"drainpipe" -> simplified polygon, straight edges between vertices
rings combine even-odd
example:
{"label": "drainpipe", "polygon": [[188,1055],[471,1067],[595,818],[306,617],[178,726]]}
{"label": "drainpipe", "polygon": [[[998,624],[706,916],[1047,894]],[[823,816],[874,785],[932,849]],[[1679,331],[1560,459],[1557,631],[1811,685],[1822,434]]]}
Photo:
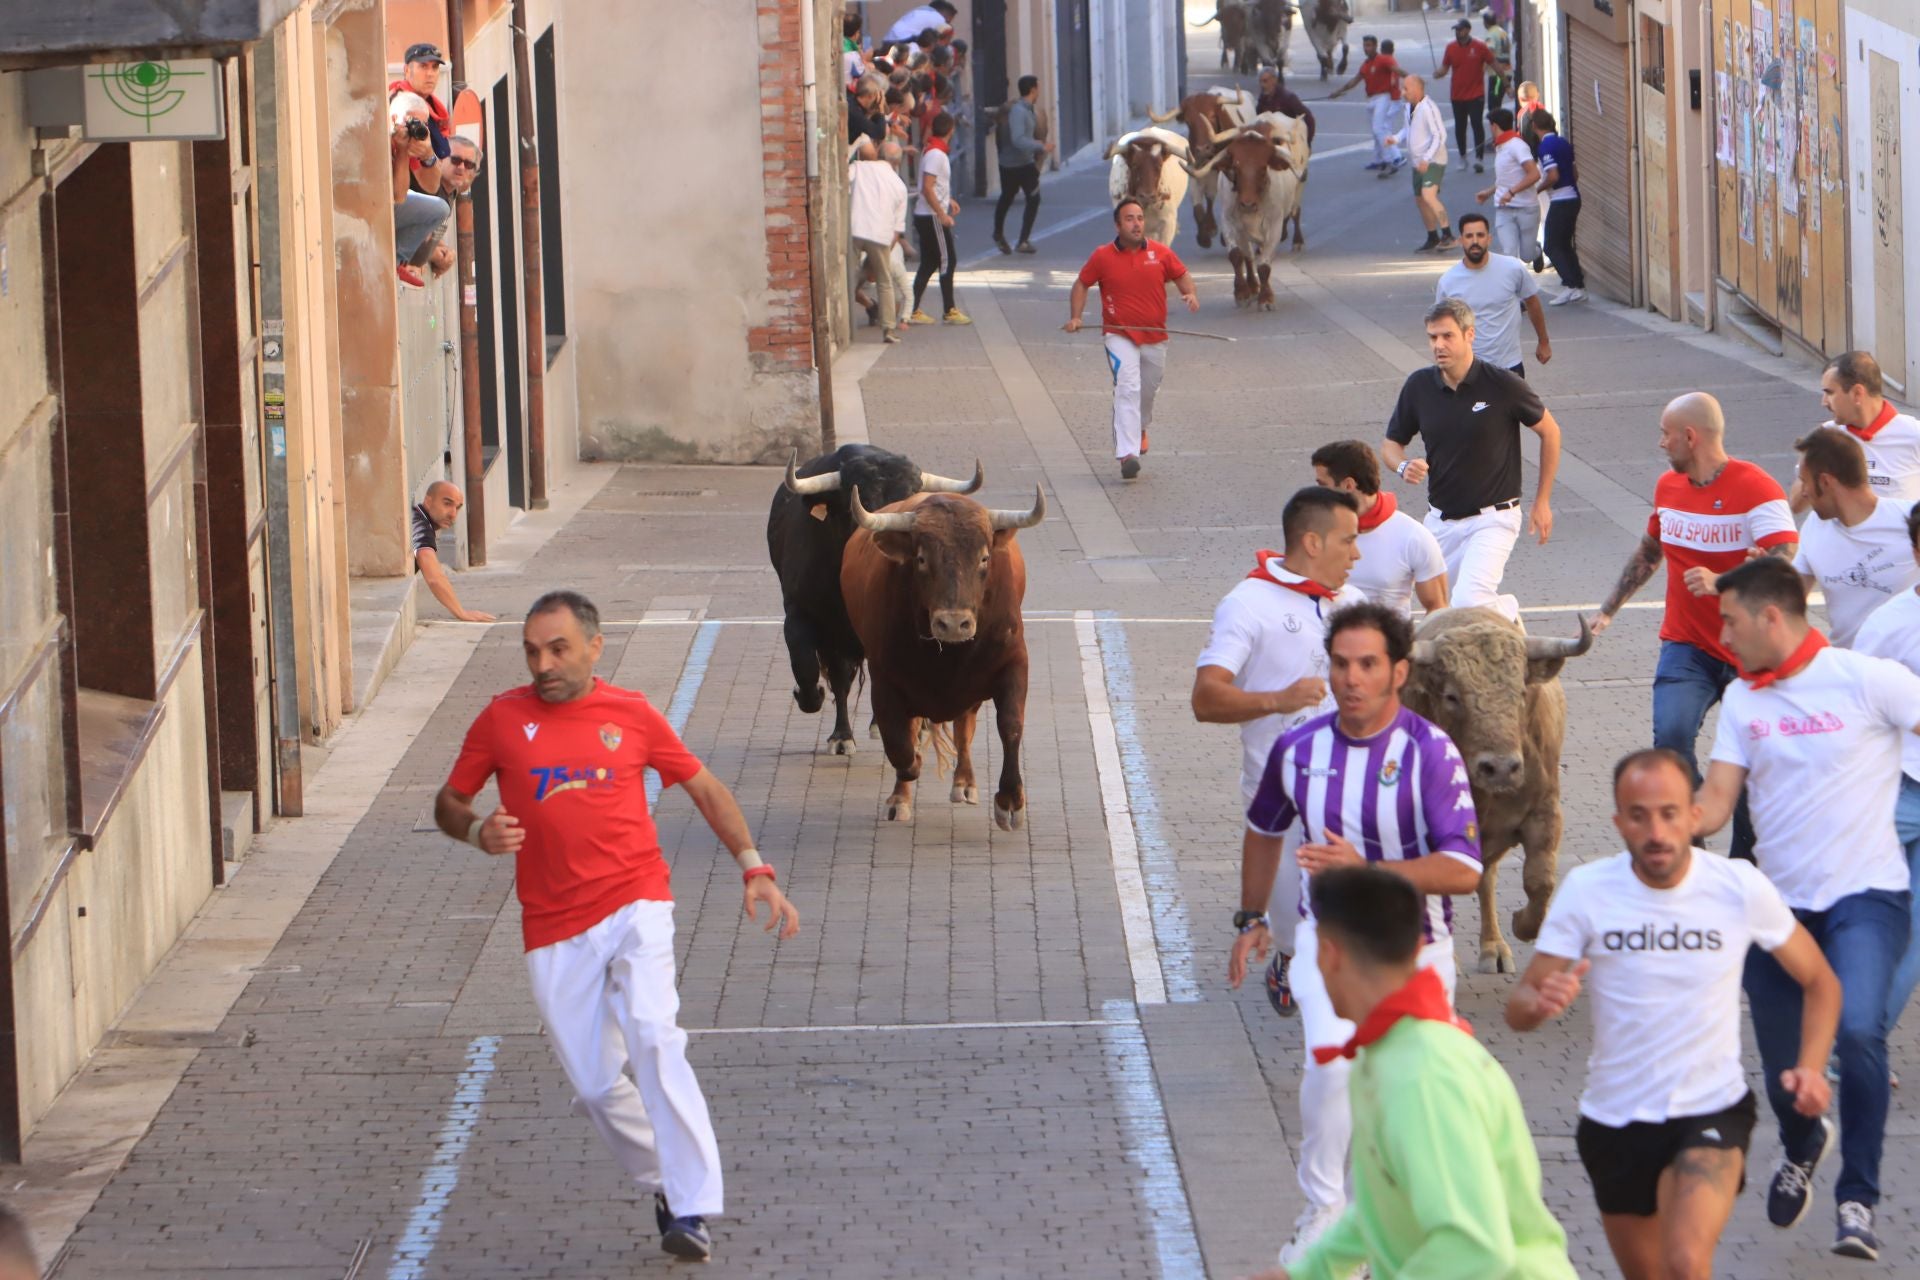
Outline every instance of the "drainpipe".
{"label": "drainpipe", "polygon": [[547,493],[544,382],[546,362],[538,155],[526,0],[513,0],[512,12],[520,168],[526,352],[526,389],[528,405],[528,508],[535,510],[547,508]]}
{"label": "drainpipe", "polygon": [[[467,558],[471,568],[487,564],[485,469],[483,451],[474,218],[471,194],[455,201],[457,277],[460,283],[459,320],[462,423]],[[462,0],[446,0],[453,102],[467,89]]]}
{"label": "drainpipe", "polygon": [[819,158],[820,145],[815,42],[815,0],[801,0],[801,46],[803,70],[803,107],[810,300],[813,357],[816,369],[823,452],[830,452],[837,448],[831,380],[831,342],[828,324],[825,276],[827,258],[824,234],[824,209]]}

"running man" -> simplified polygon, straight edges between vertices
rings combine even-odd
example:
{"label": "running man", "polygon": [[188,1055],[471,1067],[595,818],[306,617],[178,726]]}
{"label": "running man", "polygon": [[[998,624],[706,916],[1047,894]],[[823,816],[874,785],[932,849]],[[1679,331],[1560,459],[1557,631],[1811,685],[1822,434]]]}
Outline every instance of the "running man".
{"label": "running man", "polygon": [[[1871,1260],[1880,1254],[1873,1212],[1880,1198],[1879,1172],[1890,1093],[1885,1016],[1892,975],[1907,947],[1911,912],[1908,866],[1893,827],[1905,739],[1920,728],[1920,678],[1896,663],[1833,647],[1807,623],[1805,588],[1790,564],[1763,556],[1721,575],[1717,582],[1724,640],[1744,671],[1724,697],[1707,780],[1699,795],[1702,835],[1723,827],[1743,784],[1747,786],[1756,835],[1756,861],[1818,943],[1843,986],[1843,1005],[1838,1034],[1841,1167],[1834,1252]],[[1795,1226],[1811,1206],[1813,1173],[1834,1141],[1831,1122],[1799,1113],[1783,1075],[1797,1060],[1803,1004],[1800,986],[1773,957],[1757,950],[1748,956],[1744,980],[1766,1083],[1784,1151],[1768,1191],[1768,1218],[1778,1228]]]}
{"label": "running man", "polygon": [[1447,46],[1434,73],[1435,80],[1452,76],[1450,93],[1457,148],[1464,164],[1467,154],[1467,137],[1470,126],[1474,139],[1473,169],[1477,173],[1482,172],[1486,141],[1484,115],[1487,104],[1488,71],[1495,65],[1495,55],[1487,44],[1473,38],[1471,21],[1463,17],[1454,24],[1456,39]]}
{"label": "running man", "polygon": [[1405,156],[1390,140],[1401,128],[1401,72],[1392,54],[1390,40],[1384,48],[1374,35],[1363,36],[1363,60],[1353,77],[1329,95],[1335,100],[1354,87],[1364,84],[1369,110],[1369,125],[1373,143],[1373,158],[1365,167],[1383,177],[1405,165]]}
{"label": "running man", "polygon": [[1670,750],[1652,747],[1627,755],[1614,768],[1615,824],[1627,851],[1575,868],[1560,885],[1539,935],[1533,959],[1506,1005],[1508,1026],[1525,1033],[1567,1012],[1587,978],[1592,990],[1594,1031],[1576,1138],[1611,1249],[1626,1280],[1712,1276],[1714,1252],[1745,1180],[1745,1163],[1757,1109],[1740,1056],[1740,980],[1750,946],[1766,950],[1801,990],[1805,1004],[1796,1062],[1782,1081],[1800,1116],[1820,1116],[1831,1102],[1824,1070],[1840,1015],[1841,986],[1810,934],[1796,920],[1779,892],[1754,866],[1690,847],[1698,821],[1691,762]]}
{"label": "running man", "polygon": [[1347,580],[1368,599],[1410,617],[1412,601],[1417,597],[1423,610],[1430,613],[1447,605],[1448,593],[1445,560],[1436,538],[1418,521],[1397,510],[1396,496],[1380,493],[1380,470],[1373,450],[1362,441],[1348,440],[1322,445],[1311,457],[1317,485],[1351,494],[1359,505],[1359,561]]}
{"label": "running man", "polygon": [[[1450,897],[1475,891],[1482,871],[1473,804],[1460,754],[1443,730],[1401,705],[1400,692],[1410,672],[1413,632],[1409,620],[1385,605],[1366,603],[1337,610],[1329,620],[1325,641],[1335,708],[1285,733],[1273,747],[1246,817],[1242,907],[1269,902],[1284,835],[1299,823],[1303,828],[1296,862],[1309,885],[1332,868],[1373,864],[1402,877],[1423,896],[1416,965],[1435,974],[1434,991],[1450,1003],[1455,982]],[[1338,1051],[1356,1032],[1332,1000],[1317,960],[1317,923],[1304,894],[1294,933],[1293,996],[1299,1006],[1307,1055],[1300,1097],[1302,1130],[1296,1173],[1306,1204],[1278,1261],[1294,1265],[1347,1208],[1346,1171],[1354,1124],[1348,1097],[1349,1062]],[[1271,941],[1268,916],[1253,915],[1230,952],[1229,983],[1238,988],[1252,958],[1264,959]]]}
{"label": "running man", "polygon": [[[1505,565],[1521,530],[1522,455],[1519,432],[1523,426],[1540,437],[1538,490],[1526,526],[1545,545],[1552,531],[1551,495],[1560,457],[1560,427],[1525,379],[1474,356],[1475,320],[1472,308],[1457,298],[1445,298],[1426,312],[1425,325],[1434,364],[1407,377],[1388,424],[1380,457],[1409,485],[1431,478],[1426,526],[1436,537],[1445,556],[1453,607],[1492,606],[1518,620],[1518,601],[1499,592]],[[1427,459],[1409,458],[1405,448],[1418,435],[1425,439]]]}
{"label": "running man", "polygon": [[1824,593],[1831,642],[1849,649],[1861,625],[1879,607],[1920,581],[1920,569],[1909,556],[1906,526],[1909,502],[1878,494],[1871,483],[1867,460],[1860,442],[1849,433],[1833,428],[1820,428],[1794,443],[1802,458],[1796,491],[1804,496],[1812,510],[1801,531],[1800,549],[1793,562],[1810,591],[1817,585]]}
{"label": "running man", "polygon": [[[1844,353],[1830,362],[1822,375],[1820,387],[1823,407],[1833,416],[1826,426],[1843,428],[1859,442],[1866,455],[1870,483],[1876,495],[1897,499],[1908,507],[1920,499],[1920,422],[1910,415],[1900,413],[1884,396],[1884,380],[1879,364],[1869,352],[1856,350]],[[1810,498],[1796,485],[1792,495],[1795,515],[1805,512]]]}
{"label": "running man", "polygon": [[1523,314],[1531,325],[1536,340],[1535,359],[1543,365],[1551,360],[1552,352],[1537,283],[1525,263],[1507,254],[1493,252],[1491,222],[1485,214],[1471,210],[1457,219],[1463,259],[1443,273],[1436,283],[1434,302],[1458,297],[1473,311],[1475,330],[1473,352],[1476,357],[1525,378],[1520,326]]}
{"label": "running man", "polygon": [[1312,908],[1319,927],[1316,982],[1351,1032],[1344,1043],[1315,1053],[1343,1064],[1359,1054],[1352,1107],[1354,1200],[1343,1216],[1300,1256],[1256,1280],[1338,1280],[1365,1264],[1380,1278],[1424,1276],[1485,1280],[1574,1280],[1564,1231],[1543,1202],[1540,1163],[1516,1089],[1502,1068],[1456,1015],[1438,974],[1424,965],[1423,931],[1432,911],[1408,880],[1377,867],[1328,868],[1313,879]]}
{"label": "running man", "polygon": [[[1233,588],[1215,609],[1207,645],[1197,659],[1190,706],[1198,723],[1239,724],[1242,738],[1241,811],[1254,801],[1274,743],[1287,731],[1332,706],[1327,691],[1326,620],[1336,608],[1365,601],[1347,579],[1359,554],[1357,502],[1348,494],[1316,487],[1295,492],[1282,511],[1284,555],[1263,549],[1257,553],[1254,571]],[[1282,1017],[1294,1013],[1287,968],[1298,905],[1299,879],[1291,864],[1295,839],[1283,851],[1288,864],[1276,880],[1270,866],[1260,873],[1261,892],[1249,893],[1256,861],[1267,848],[1249,832],[1243,836],[1243,907],[1232,917],[1236,931],[1273,920],[1278,946],[1267,976],[1269,996]]]}
{"label": "running man", "polygon": [[[635,1185],[652,1193],[665,1252],[702,1261],[712,1255],[708,1218],[724,1212],[722,1170],[707,1105],[686,1055],[687,1034],[678,1027],[670,875],[646,801],[644,771],[654,769],[663,786],[681,785],[743,870],[745,916],[768,907],[767,930],[789,939],[799,931],[799,914],[776,886],[773,868],[762,862],[737,802],[640,693],[615,687],[593,675],[604,646],[597,607],[578,593],[562,590],[540,596],[523,624],[523,648],[532,683],[499,695],[476,717],[434,811],[440,830],[491,855],[514,855],[529,973],[536,1005],[578,1102]],[[483,819],[471,802],[490,777],[498,778],[501,805]]]}
{"label": "running man", "polygon": [[[1696,391],[1670,400],[1660,418],[1659,445],[1671,469],[1659,479],[1645,535],[1591,624],[1596,635],[1606,630],[1621,607],[1667,562],[1666,597],[1652,697],[1653,745],[1674,751],[1686,762],[1698,787],[1697,740],[1708,710],[1719,701],[1738,672],[1734,656],[1723,642],[1714,580],[1757,553],[1793,560],[1799,539],[1780,485],[1761,467],[1726,454],[1724,411],[1715,397]],[[1731,856],[1751,861],[1754,835],[1744,794],[1734,813]]]}
{"label": "running man", "polygon": [[1122,479],[1136,479],[1146,452],[1155,396],[1164,374],[1166,359],[1167,283],[1175,285],[1191,313],[1199,309],[1197,289],[1190,273],[1169,247],[1146,239],[1144,207],[1136,197],[1125,197],[1114,207],[1115,239],[1092,252],[1071,289],[1066,333],[1079,332],[1090,287],[1100,287],[1103,337],[1114,385],[1113,430]]}
{"label": "running man", "polygon": [[[1401,80],[1403,97],[1409,108],[1404,134],[1406,158],[1411,161],[1413,190],[1416,207],[1427,233],[1426,238],[1414,251],[1424,252],[1451,249],[1455,242],[1449,217],[1441,198],[1441,188],[1448,162],[1444,127],[1437,106],[1427,92],[1424,78],[1407,73]],[[1388,149],[1398,148],[1402,137],[1397,133],[1384,141]]]}

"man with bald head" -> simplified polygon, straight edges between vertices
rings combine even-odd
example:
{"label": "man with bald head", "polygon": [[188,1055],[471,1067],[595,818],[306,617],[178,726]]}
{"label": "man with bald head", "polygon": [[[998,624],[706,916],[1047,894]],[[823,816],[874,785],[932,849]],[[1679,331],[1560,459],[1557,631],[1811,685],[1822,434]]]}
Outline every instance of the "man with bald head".
{"label": "man with bald head", "polygon": [[437,537],[439,531],[452,528],[464,504],[464,495],[458,487],[447,481],[441,480],[429,484],[423,501],[412,508],[412,549],[415,568],[420,572],[433,595],[457,621],[492,623],[495,615],[463,608],[453,588],[438,554]]}
{"label": "man with bald head", "polygon": [[[1646,533],[1592,624],[1596,633],[1605,630],[1617,612],[1666,560],[1668,569],[1666,602],[1653,693],[1653,744],[1679,753],[1700,781],[1695,744],[1706,714],[1739,672],[1733,655],[1721,642],[1721,622],[1714,584],[1716,577],[1760,553],[1792,560],[1799,542],[1783,487],[1759,466],[1727,456],[1723,410],[1714,396],[1699,392],[1679,396],[1667,405],[1660,418],[1659,443],[1672,468],[1659,479]],[[1743,797],[1734,816],[1732,855],[1751,859],[1754,835]]]}

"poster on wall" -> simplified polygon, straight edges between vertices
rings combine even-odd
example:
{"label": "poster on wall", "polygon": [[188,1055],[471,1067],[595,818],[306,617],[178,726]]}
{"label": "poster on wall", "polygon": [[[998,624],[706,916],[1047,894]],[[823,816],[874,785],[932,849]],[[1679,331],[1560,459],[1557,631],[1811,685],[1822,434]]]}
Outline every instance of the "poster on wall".
{"label": "poster on wall", "polygon": [[1733,167],[1736,163],[1734,144],[1732,95],[1728,75],[1723,71],[1715,71],[1716,131],[1716,162],[1723,167]]}
{"label": "poster on wall", "polygon": [[1739,227],[1740,238],[1747,246],[1756,244],[1754,210],[1755,203],[1752,178],[1744,174],[1738,180]]}
{"label": "poster on wall", "polygon": [[1751,63],[1751,78],[1756,85],[1762,85],[1765,80],[1768,65],[1771,60],[1773,19],[1771,10],[1764,0],[1754,0],[1752,7],[1753,20],[1749,55]]}

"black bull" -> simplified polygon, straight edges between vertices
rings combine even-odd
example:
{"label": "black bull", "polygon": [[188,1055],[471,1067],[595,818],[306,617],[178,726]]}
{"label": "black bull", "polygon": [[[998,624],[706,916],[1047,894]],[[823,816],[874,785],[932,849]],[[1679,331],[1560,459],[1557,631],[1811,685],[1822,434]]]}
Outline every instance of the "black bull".
{"label": "black bull", "polygon": [[841,595],[840,573],[843,551],[856,526],[849,509],[849,495],[857,491],[868,509],[877,509],[923,491],[969,493],[978,490],[984,479],[978,462],[973,480],[964,482],[921,471],[910,459],[866,444],[851,444],[797,466],[790,460],[787,477],[773,495],[767,529],[769,555],[780,581],[785,620],[784,633],[795,681],[794,699],[803,712],[818,713],[824,702],[823,673],[835,699],[835,725],[828,743],[832,754],[853,754],[854,740],[849,721],[848,695],[865,655]]}

